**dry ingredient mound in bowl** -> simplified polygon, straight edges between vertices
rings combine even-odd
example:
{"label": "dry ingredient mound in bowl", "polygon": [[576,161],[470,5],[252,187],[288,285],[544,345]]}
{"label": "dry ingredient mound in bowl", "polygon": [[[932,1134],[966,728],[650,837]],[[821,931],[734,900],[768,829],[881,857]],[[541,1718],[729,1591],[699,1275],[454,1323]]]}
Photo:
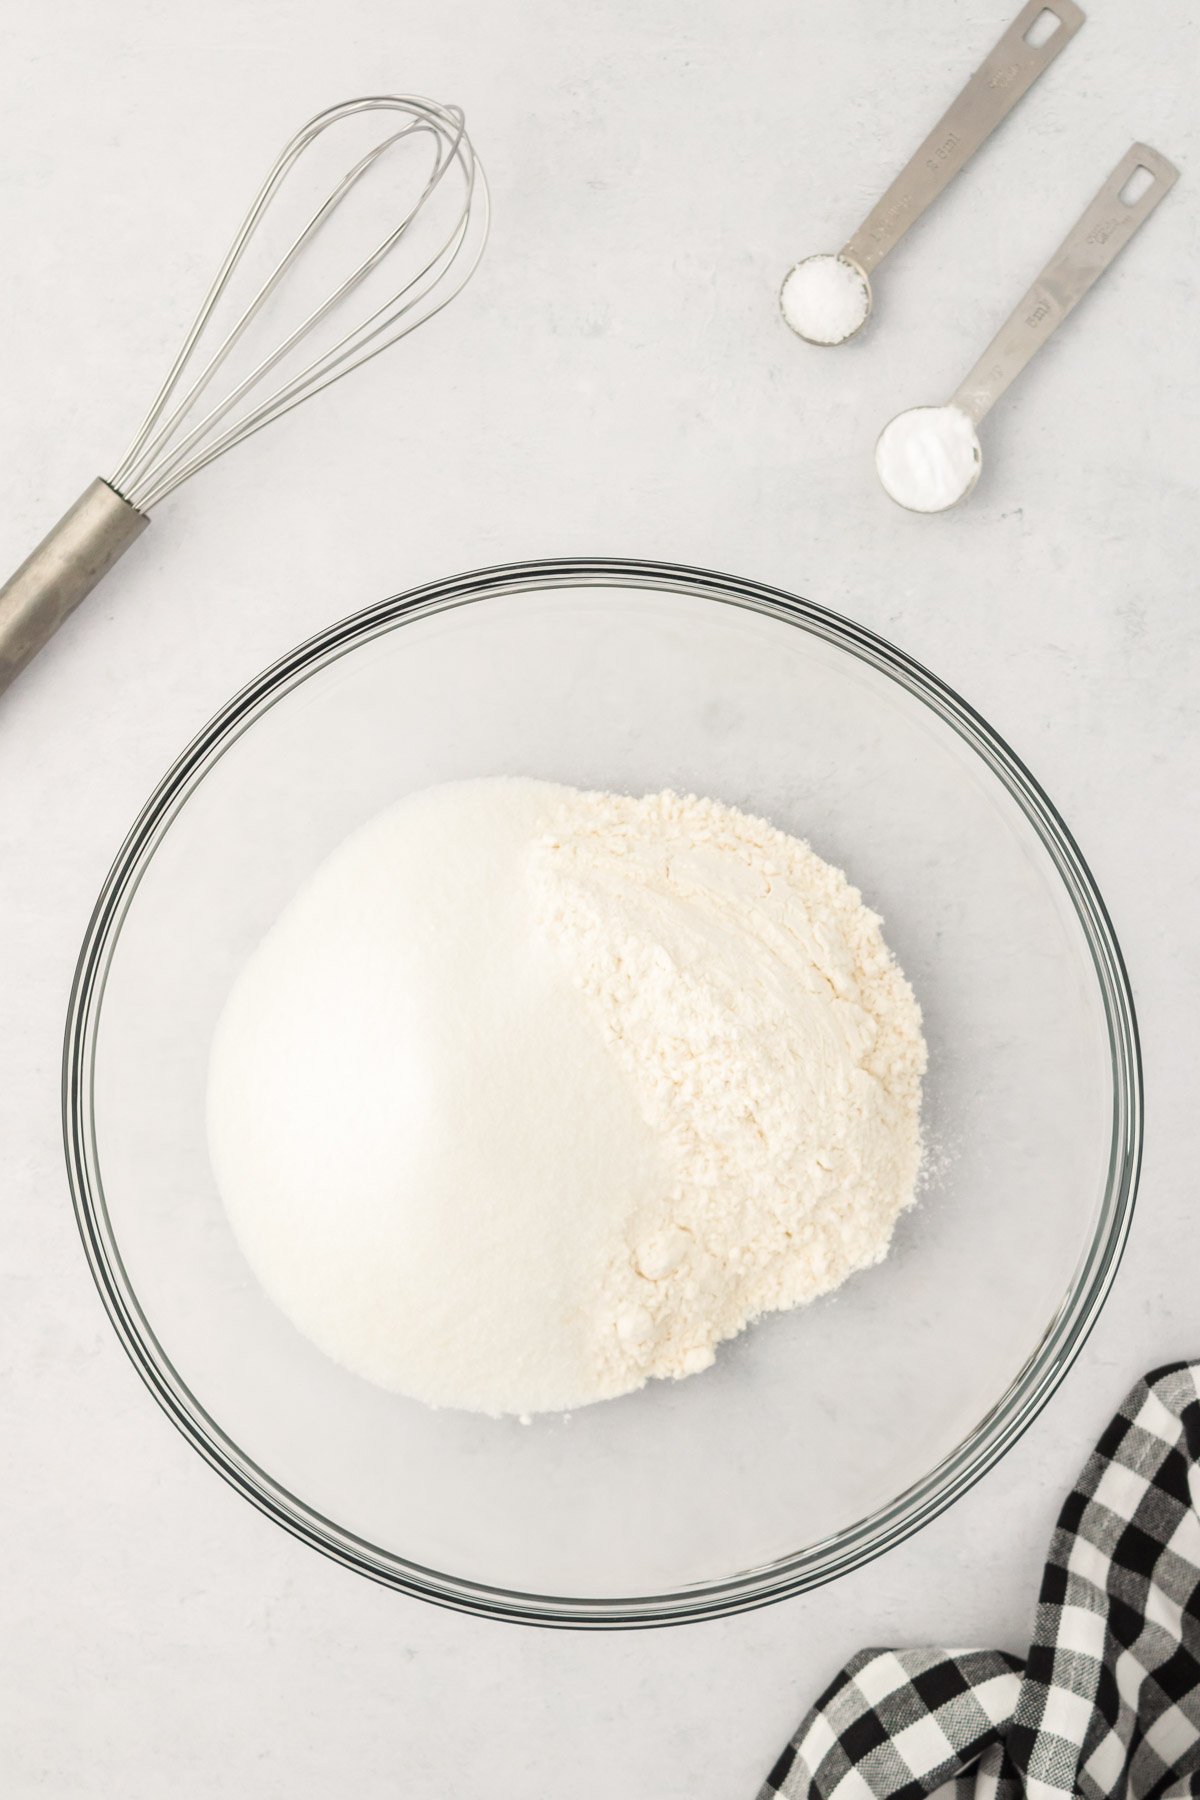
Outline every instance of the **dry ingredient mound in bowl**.
{"label": "dry ingredient mound in bowl", "polygon": [[518,778],[444,784],[406,798],[353,835],[310,878],[259,945],[234,985],[214,1038],[209,1075],[209,1136],[216,1179],[238,1242],[268,1294],[303,1333],[345,1368],[428,1403],[504,1415],[564,1410],[708,1367],[718,1346],[764,1313],[807,1303],[885,1256],[897,1216],[912,1202],[920,1160],[920,1094],[926,1056],[918,1004],[856,889],[797,838],[714,800],[659,793],[637,799]]}

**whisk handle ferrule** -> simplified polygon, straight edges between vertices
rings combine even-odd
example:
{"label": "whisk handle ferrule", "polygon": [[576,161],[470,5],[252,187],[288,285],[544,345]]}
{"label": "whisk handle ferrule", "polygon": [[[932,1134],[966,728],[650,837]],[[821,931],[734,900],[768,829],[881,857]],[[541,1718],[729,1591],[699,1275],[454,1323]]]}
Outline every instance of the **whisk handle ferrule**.
{"label": "whisk handle ferrule", "polygon": [[0,689],[4,690],[147,526],[150,517],[134,508],[103,479],[96,478],[0,590]]}

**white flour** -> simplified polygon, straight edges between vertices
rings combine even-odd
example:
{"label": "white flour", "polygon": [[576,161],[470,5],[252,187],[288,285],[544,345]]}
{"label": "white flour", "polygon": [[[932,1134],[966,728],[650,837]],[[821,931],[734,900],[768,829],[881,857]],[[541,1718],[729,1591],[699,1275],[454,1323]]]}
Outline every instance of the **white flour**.
{"label": "white flour", "polygon": [[818,254],[804,259],[793,267],[785,279],[780,293],[780,303],[784,318],[794,331],[812,343],[831,346],[843,342],[861,327],[869,315],[871,300],[868,282],[856,265],[842,255]]}
{"label": "white flour", "polygon": [[237,1237],[268,1293],[302,1331],[347,1368],[429,1402],[501,1414],[565,1409],[708,1366],[716,1346],[762,1313],[811,1300],[885,1254],[897,1214],[911,1202],[920,1159],[919,1104],[925,1053],[917,1005],[854,888],[797,840],[718,803],[663,794],[636,800],[515,779],[457,783],[409,797],[341,845],[282,914],[236,982],[213,1044],[209,1106],[213,1167]]}
{"label": "white flour", "polygon": [[910,409],[894,418],[881,434],[876,447],[876,467],[882,484],[890,497],[909,510],[930,513],[948,509],[969,492],[977,480],[981,464],[981,452],[973,421],[959,406],[950,404]]}

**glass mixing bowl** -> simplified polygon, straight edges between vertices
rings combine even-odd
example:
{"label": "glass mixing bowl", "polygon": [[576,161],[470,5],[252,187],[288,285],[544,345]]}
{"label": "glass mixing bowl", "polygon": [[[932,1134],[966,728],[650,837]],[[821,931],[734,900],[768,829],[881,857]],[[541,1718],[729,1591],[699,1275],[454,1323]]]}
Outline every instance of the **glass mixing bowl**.
{"label": "glass mixing bowl", "polygon": [[[607,560],[524,564],[445,581],[354,615],[288,655],[231,701],[173,766],[139,817],[101,893],[80,958],[66,1035],[64,1106],[68,1161],[81,1231],[98,1287],[127,1351],[158,1401],[212,1466],[280,1524],[348,1566],[415,1595],[491,1616],[574,1626],[648,1625],[721,1614],[795,1593],[862,1563],[932,1518],[986,1471],[1034,1417],[1075,1357],[1112,1281],[1134,1203],[1142,1106],[1135,1021],[1120,952],[1095,884],[1055,809],[997,735],[940,681],[871,633],[809,603],[743,581],[682,568]],[[345,1373],[297,1334],[255,1284],[228,1229],[207,1160],[203,1103],[210,1036],[234,973],[299,883],[353,827],[409,790],[450,779],[503,773],[618,790],[690,789],[769,817],[845,869],[877,911],[924,1008],[930,1055],[926,1110],[931,1167],[919,1205],[902,1218],[889,1259],[807,1309],[767,1319],[729,1344],[706,1374],[532,1424],[429,1409]]]}

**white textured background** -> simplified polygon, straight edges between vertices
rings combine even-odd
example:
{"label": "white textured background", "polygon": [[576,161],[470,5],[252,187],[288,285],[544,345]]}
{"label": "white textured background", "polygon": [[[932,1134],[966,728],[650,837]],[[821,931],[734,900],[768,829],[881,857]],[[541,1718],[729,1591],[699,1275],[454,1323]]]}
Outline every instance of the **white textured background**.
{"label": "white textured background", "polygon": [[[3,1],[0,5],[0,564],[14,565],[92,474],[112,469],[261,171],[300,119],[349,93],[409,88],[463,103],[495,188],[496,234],[477,283],[437,325],[194,483],[0,706],[0,1560],[0,1790],[63,1800],[457,1799],[748,1800],[816,1688],[864,1641],[1027,1642],[1042,1550],[1061,1494],[1126,1385],[1151,1364],[1200,1350],[1200,1212],[1196,1189],[1198,781],[1197,234],[1197,13],[1190,0],[1088,0],[1089,22],[1003,130],[881,272],[876,330],[846,352],[806,352],[777,322],[774,290],[790,259],[841,242],[1008,19],[1012,0],[392,0]],[[723,1623],[650,1634],[575,1637],[476,1623],[373,1588],[287,1538],[224,1486],[169,1427],[126,1362],[93,1294],[69,1208],[58,1135],[59,1040],[74,958],[95,892],[131,818],[173,754],[244,678],[332,617],[422,580],[496,560],[565,553],[631,554],[696,562],[770,581],[852,614],[934,666],[997,725],[1061,804],[1106,892],[1137,986],[1147,1063],[1149,1137],[1140,1213],[1114,1297],[1074,1372],[1027,1439],[953,1512],[883,1560],[819,1594]],[[906,517],[877,492],[869,452],[879,426],[902,405],[944,397],[1133,138],[1176,159],[1185,178],[1113,271],[985,426],[986,476],[960,515]]]}

